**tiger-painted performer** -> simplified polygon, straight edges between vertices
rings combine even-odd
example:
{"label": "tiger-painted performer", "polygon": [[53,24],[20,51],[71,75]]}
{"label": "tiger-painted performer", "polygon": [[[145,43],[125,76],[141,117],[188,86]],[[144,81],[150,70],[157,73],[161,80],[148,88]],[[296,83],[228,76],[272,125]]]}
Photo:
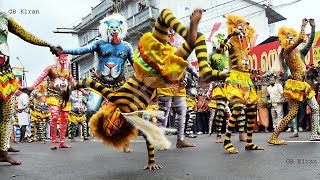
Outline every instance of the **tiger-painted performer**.
{"label": "tiger-painted performer", "polygon": [[46,141],[46,130],[45,126],[46,122],[50,122],[51,120],[51,114],[50,109],[46,102],[47,92],[46,90],[47,86],[47,81],[43,81],[43,82],[39,84],[31,94],[29,101],[29,105],[28,105],[31,109],[31,134],[32,132],[31,138],[32,140],[36,140],[36,134],[38,134],[38,138],[44,145]]}
{"label": "tiger-painted performer", "polygon": [[246,150],[262,150],[264,149],[252,143],[252,137],[254,125],[255,117],[256,119],[258,97],[254,88],[254,84],[252,82],[250,78],[250,73],[257,74],[261,72],[258,70],[254,70],[250,68],[248,54],[251,48],[251,41],[253,40],[255,31],[249,24],[244,17],[239,16],[235,15],[228,15],[227,18],[228,34],[227,38],[222,41],[220,45],[217,49],[217,53],[221,54],[226,51],[230,52],[229,53],[229,61],[230,77],[227,78],[225,82],[225,87],[226,97],[232,105],[232,114],[230,119],[228,123],[228,127],[226,133],[226,137],[224,143],[224,147],[229,153],[233,154],[238,152],[232,144],[231,141],[231,135],[234,129],[236,123],[241,117],[241,112],[246,108],[247,120],[247,139],[245,147]]}
{"label": "tiger-painted performer", "polygon": [[66,107],[61,108],[61,97],[59,93],[63,90],[70,84],[74,84],[74,80],[70,68],[70,62],[68,54],[62,54],[56,58],[56,63],[45,68],[41,75],[37,78],[33,84],[29,89],[33,89],[46,79],[48,78],[48,83],[47,96],[46,101],[49,106],[51,114],[50,130],[52,139],[51,148],[53,150],[57,149],[56,144],[57,130],[57,126],[58,120],[60,117],[60,139],[59,148],[70,148],[72,147],[65,142],[65,137],[67,129],[68,118],[69,112],[71,109],[71,104],[69,101]]}
{"label": "tiger-painted performer", "polygon": [[[309,21],[311,28],[311,32],[307,42],[299,51],[300,57],[304,63],[305,61],[305,59],[311,47],[315,37],[315,24],[314,19],[310,19]],[[317,77],[318,77],[314,68],[311,68],[309,72],[307,71],[306,82],[308,82],[313,90],[316,88],[314,87],[316,78]],[[296,117],[295,117],[292,122],[293,126],[293,133],[290,137],[292,138],[297,137],[299,137],[298,132],[298,122],[300,118]],[[282,54],[283,52],[283,48],[282,51],[279,57],[279,58],[283,65],[285,70],[285,76],[287,80],[290,75],[290,71]],[[313,115],[312,113],[312,117],[315,117],[317,112],[315,112],[317,107],[315,106],[311,106],[314,108],[311,108]],[[312,140],[313,140],[317,138],[315,132],[310,133],[314,135],[309,139]],[[298,112],[301,107],[305,108],[305,104],[301,103],[302,104],[299,104]],[[315,123],[317,122],[313,121],[311,121]]]}
{"label": "tiger-painted performer", "polygon": [[[131,45],[127,42],[123,40],[127,33],[128,26],[125,17],[120,14],[116,13],[117,14],[109,15],[100,21],[99,30],[101,35],[101,39],[97,39],[90,44],[86,46],[74,49],[64,49],[63,53],[76,55],[80,55],[88,53],[96,52],[98,59],[98,67],[91,70],[92,75],[92,79],[102,84],[107,87],[115,90],[120,88],[125,80],[125,64],[127,60],[133,65],[133,49]],[[101,96],[99,103],[92,106],[90,100],[89,100],[87,108],[90,113],[87,115],[91,116],[98,111],[102,102],[102,97]],[[124,145],[124,152],[133,152],[133,149],[127,145]],[[89,96],[100,96],[95,92],[91,92]]]}
{"label": "tiger-painted performer", "polygon": [[86,119],[86,100],[81,91],[77,90],[76,90],[72,92],[70,96],[71,104],[71,110],[68,116],[68,120],[70,121],[70,125],[71,133],[70,131],[71,137],[71,141],[74,142],[75,140],[74,138],[76,134],[77,126],[79,124],[81,124],[83,132],[83,140],[88,140],[90,139],[86,136],[88,135],[87,130],[88,129]]}
{"label": "tiger-painted performer", "polygon": [[305,74],[306,68],[304,63],[299,55],[297,51],[297,46],[303,42],[305,35],[305,28],[308,23],[308,19],[303,19],[302,22],[301,30],[299,35],[294,29],[284,27],[280,28],[278,33],[280,45],[283,50],[282,55],[286,62],[290,70],[291,74],[285,84],[284,91],[284,96],[289,100],[290,108],[289,112],[281,121],[270,138],[268,139],[268,143],[276,145],[282,145],[287,143],[283,140],[279,140],[278,137],[280,134],[293,119],[293,118],[297,116],[299,104],[304,101],[307,101],[308,105],[312,108],[312,127],[310,140],[316,141],[319,140],[319,136],[317,134],[317,129],[319,125],[319,106],[315,98],[315,92],[307,82],[305,82]]}
{"label": "tiger-painted performer", "polygon": [[[230,74],[211,69],[207,62],[207,54],[204,35],[197,32],[197,27],[202,15],[203,10],[195,10],[191,16],[190,27],[186,28],[180,23],[170,10],[164,9],[155,23],[155,27],[151,33],[145,33],[141,38],[134,56],[134,65],[135,73],[119,90],[115,91],[108,88],[90,78],[85,79],[77,83],[63,94],[66,102],[69,97],[68,93],[73,88],[79,88],[90,87],[101,93],[104,97],[110,101],[108,105],[93,116],[90,121],[90,130],[94,133],[96,137],[103,139],[104,143],[114,146],[116,148],[121,148],[131,140],[137,136],[136,126],[141,129],[146,138],[149,160],[144,169],[154,170],[162,167],[155,164],[154,147],[151,142],[160,148],[168,148],[170,144],[165,137],[162,130],[142,119],[137,117],[135,112],[145,109],[149,103],[151,96],[156,88],[167,87],[167,84],[173,83],[173,85],[180,82],[188,63],[186,60],[194,48],[199,62],[200,74],[205,80],[209,81],[218,78],[225,78]],[[168,27],[170,27],[182,36],[186,41],[177,49],[167,44],[167,37]]]}
{"label": "tiger-painted performer", "polygon": [[[228,123],[230,118],[231,114],[227,99],[226,94],[224,87],[225,82],[220,80],[220,81],[211,82],[207,95],[211,100],[209,104],[210,117],[209,118],[209,132],[212,128],[212,123],[215,122],[216,130],[217,134],[216,138],[215,143],[222,143],[221,134],[224,118]],[[216,53],[216,45],[219,46],[226,36],[222,33],[217,33],[215,36],[216,41],[213,45],[213,51],[209,55],[209,62],[212,68],[221,71],[228,71],[229,69],[228,52],[219,53],[221,54]],[[244,111],[240,111],[243,112],[239,115],[238,119],[239,139],[241,141],[247,141],[244,135],[245,125],[245,115]]]}
{"label": "tiger-painted performer", "polygon": [[10,138],[9,129],[12,128],[8,126],[9,119],[11,118],[12,107],[11,105],[12,103],[11,98],[12,96],[18,88],[18,82],[12,72],[9,59],[10,59],[8,43],[7,44],[8,31],[16,35],[25,41],[32,44],[40,46],[49,47],[51,51],[55,54],[59,54],[60,50],[46,42],[36,37],[27,31],[22,27],[14,20],[3,12],[0,12],[0,86],[2,87],[0,90],[0,126],[0,162],[8,162],[13,165],[18,165],[22,163],[16,160],[15,160],[8,155],[7,139]]}
{"label": "tiger-painted performer", "polygon": [[197,102],[196,103],[197,87],[196,89],[197,83],[197,79],[196,79],[188,72],[187,71],[185,75],[186,83],[186,93],[187,111],[186,116],[185,131],[186,137],[192,138],[196,138],[197,137],[194,133],[196,120]]}

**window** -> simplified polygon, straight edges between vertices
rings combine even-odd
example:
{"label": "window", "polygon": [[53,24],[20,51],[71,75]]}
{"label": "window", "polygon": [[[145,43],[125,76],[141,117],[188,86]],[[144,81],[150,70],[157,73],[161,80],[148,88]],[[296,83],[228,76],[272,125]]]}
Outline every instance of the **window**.
{"label": "window", "polygon": [[84,34],[83,39],[83,44],[84,46],[87,42],[86,36]]}
{"label": "window", "polygon": [[132,3],[131,3],[130,7],[131,5],[131,16],[132,16],[138,12],[138,2],[134,2]]}

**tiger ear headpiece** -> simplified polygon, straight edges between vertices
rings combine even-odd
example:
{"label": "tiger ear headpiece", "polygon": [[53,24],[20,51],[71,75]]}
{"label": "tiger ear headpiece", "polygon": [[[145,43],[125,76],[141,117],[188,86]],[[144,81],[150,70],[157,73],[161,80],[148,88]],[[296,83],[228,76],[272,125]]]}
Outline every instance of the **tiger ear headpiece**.
{"label": "tiger ear headpiece", "polygon": [[290,40],[288,36],[288,32],[289,34],[290,32],[293,37],[294,42],[297,39],[298,35],[297,31],[295,29],[286,27],[282,26],[284,27],[279,28],[278,34],[279,40],[280,45],[282,49],[286,48],[290,43]]}
{"label": "tiger ear headpiece", "polygon": [[243,40],[245,40],[246,41],[242,41],[240,38],[240,36],[234,36],[230,38],[230,42],[233,44],[236,49],[242,49],[246,48],[246,50],[247,50],[251,49],[252,43],[252,42],[254,39],[255,31],[253,27],[251,27],[244,17],[236,15],[229,15],[227,16],[227,20],[228,34],[230,34],[233,30],[238,29],[239,29],[239,25],[241,22],[246,31],[246,33],[242,35]]}
{"label": "tiger ear headpiece", "polygon": [[228,34],[230,34],[235,28],[236,30],[239,23],[243,23],[245,26],[247,30],[247,37],[250,37],[248,38],[253,39],[253,37],[255,33],[255,29],[252,26],[251,27],[249,22],[247,22],[245,18],[241,16],[231,14],[227,16],[227,20]]}

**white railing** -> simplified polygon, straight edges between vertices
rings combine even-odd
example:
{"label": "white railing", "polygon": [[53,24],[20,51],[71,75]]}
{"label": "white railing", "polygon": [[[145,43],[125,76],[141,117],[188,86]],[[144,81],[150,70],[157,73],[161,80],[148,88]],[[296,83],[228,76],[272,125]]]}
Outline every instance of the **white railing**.
{"label": "white railing", "polygon": [[110,1],[102,1],[102,2],[93,8],[92,7],[92,12],[86,16],[87,17],[82,18],[82,23],[80,24],[86,24],[92,20],[93,19],[100,14],[104,13],[108,8],[113,7],[110,5]]}
{"label": "white railing", "polygon": [[150,6],[150,7],[145,8],[139,12],[132,16],[127,19],[127,21],[129,29],[133,28],[138,25],[142,23],[151,18],[157,18],[159,14],[159,9]]}

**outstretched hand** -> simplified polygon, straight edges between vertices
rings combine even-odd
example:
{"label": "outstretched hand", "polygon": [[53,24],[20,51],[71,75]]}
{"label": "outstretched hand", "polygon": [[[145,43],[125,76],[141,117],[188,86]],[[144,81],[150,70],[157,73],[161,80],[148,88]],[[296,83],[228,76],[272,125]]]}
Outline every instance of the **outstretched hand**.
{"label": "outstretched hand", "polygon": [[306,26],[308,23],[308,19],[306,18],[305,17],[302,21],[302,26]]}
{"label": "outstretched hand", "polygon": [[240,30],[236,29],[234,29],[230,34],[230,36],[237,36],[242,32]]}
{"label": "outstretched hand", "polygon": [[230,76],[230,71],[220,71],[219,74],[219,79],[222,80],[223,80]]}
{"label": "outstretched hand", "polygon": [[308,20],[310,21],[309,22],[312,27],[315,27],[315,22],[313,18],[312,18]]}
{"label": "outstretched hand", "polygon": [[57,56],[57,57],[61,55],[62,54],[62,50],[63,50],[61,46],[57,45],[59,46],[50,46],[50,50],[52,53],[53,54]]}

